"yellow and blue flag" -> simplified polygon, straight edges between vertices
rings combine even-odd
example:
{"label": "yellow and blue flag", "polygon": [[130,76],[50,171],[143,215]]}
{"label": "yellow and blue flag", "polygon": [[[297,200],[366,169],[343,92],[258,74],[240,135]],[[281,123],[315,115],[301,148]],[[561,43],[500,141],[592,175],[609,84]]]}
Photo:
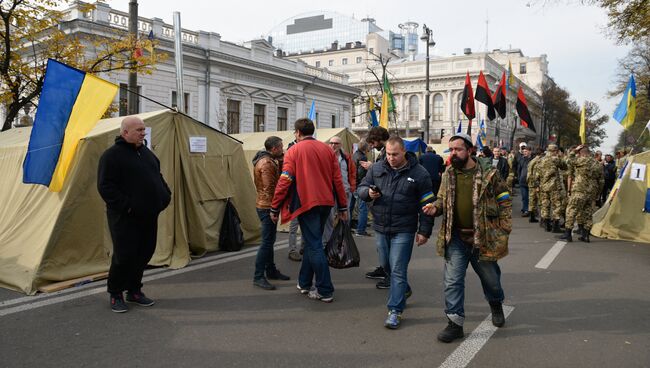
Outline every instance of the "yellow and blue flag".
{"label": "yellow and blue flag", "polygon": [[613,116],[615,120],[619,122],[625,129],[629,128],[634,122],[636,113],[636,88],[635,81],[632,74],[629,79],[627,87],[623,94],[623,98],[616,109]]}
{"label": "yellow and blue flag", "polygon": [[371,124],[374,127],[379,126],[379,121],[377,120],[376,109],[376,107],[372,95],[369,99],[369,112],[370,116]]}
{"label": "yellow and blue flag", "polygon": [[102,116],[112,102],[118,90],[118,86],[49,58],[43,86],[26,156],[23,166],[23,182],[48,186],[52,192],[59,192],[62,188],[67,173],[72,163],[79,140],[86,136]]}

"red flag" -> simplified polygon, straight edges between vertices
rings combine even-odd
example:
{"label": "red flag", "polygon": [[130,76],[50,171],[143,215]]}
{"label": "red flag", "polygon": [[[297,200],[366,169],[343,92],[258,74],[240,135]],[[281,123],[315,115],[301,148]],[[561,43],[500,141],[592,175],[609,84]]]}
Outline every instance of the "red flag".
{"label": "red flag", "polygon": [[518,96],[516,104],[516,109],[521,121],[522,126],[526,127],[530,129],[536,133],[535,127],[531,118],[527,104],[526,99],[521,86],[520,85],[518,92]]}
{"label": "red flag", "polygon": [[467,72],[465,84],[462,97],[461,105],[461,109],[464,115],[469,119],[471,127],[471,121],[475,116],[475,110],[473,93],[469,75],[469,73]]}
{"label": "red flag", "polygon": [[475,98],[476,100],[485,104],[487,108],[487,112],[489,120],[493,120],[496,116],[492,99],[492,95],[485,77],[482,70],[479,75]]}
{"label": "red flag", "polygon": [[494,94],[492,98],[495,110],[503,120],[506,116],[506,83],[505,70],[502,76],[501,81]]}

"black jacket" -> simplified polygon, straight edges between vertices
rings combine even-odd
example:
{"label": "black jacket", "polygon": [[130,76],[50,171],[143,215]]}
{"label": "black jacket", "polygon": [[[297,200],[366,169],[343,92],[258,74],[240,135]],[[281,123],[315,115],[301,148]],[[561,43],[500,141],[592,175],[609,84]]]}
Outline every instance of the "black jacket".
{"label": "black jacket", "polygon": [[431,235],[433,224],[433,218],[422,213],[421,208],[426,203],[433,202],[432,182],[427,171],[421,166],[413,153],[407,151],[406,156],[408,162],[406,166],[398,170],[392,169],[386,160],[375,163],[370,168],[366,176],[358,188],[358,192],[361,199],[368,202],[372,200],[369,196],[369,185],[376,185],[383,195],[375,200],[371,208],[373,216],[373,228],[377,231],[384,234],[405,233],[413,233],[417,232],[427,237]]}
{"label": "black jacket", "polygon": [[357,183],[360,183],[363,179],[367,173],[367,169],[360,165],[359,161],[368,161],[367,155],[359,150],[358,150],[354,152],[353,157],[354,162],[356,166],[357,173],[356,174],[356,179]]}
{"label": "black jacket", "polygon": [[431,177],[435,181],[441,181],[441,176],[445,169],[444,161],[443,161],[442,157],[438,155],[431,152],[427,152],[419,157],[419,163],[427,170]]}
{"label": "black jacket", "polygon": [[612,182],[616,181],[616,165],[614,161],[610,161],[612,162],[606,162],[604,166],[603,167],[604,173],[604,177],[605,181]]}
{"label": "black jacket", "polygon": [[519,160],[518,163],[518,175],[519,185],[524,187],[528,187],[527,178],[528,165],[533,158],[532,155],[528,157],[526,157],[522,155]]}
{"label": "black jacket", "polygon": [[499,161],[496,167],[496,169],[499,173],[502,180],[506,180],[509,174],[509,166],[507,161],[508,160],[502,157],[499,157]]}
{"label": "black jacket", "polygon": [[160,171],[160,163],[157,157],[144,145],[138,147],[125,141],[122,137],[116,137],[114,145],[105,151],[99,160],[97,188],[101,196],[106,203],[107,210],[111,212],[128,213],[134,216],[155,216],[167,207],[171,199],[171,192]]}

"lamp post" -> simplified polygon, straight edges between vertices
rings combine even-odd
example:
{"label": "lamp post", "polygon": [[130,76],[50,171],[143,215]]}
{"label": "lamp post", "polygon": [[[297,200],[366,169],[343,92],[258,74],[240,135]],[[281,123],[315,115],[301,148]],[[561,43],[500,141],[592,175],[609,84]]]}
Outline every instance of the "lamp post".
{"label": "lamp post", "polygon": [[424,23],[423,28],[423,33],[420,39],[426,43],[426,82],[425,105],[425,125],[424,127],[425,141],[427,145],[429,142],[430,108],[429,104],[430,90],[429,78],[430,80],[429,63],[430,58],[429,53],[429,48],[436,45],[432,38],[432,30],[425,25]]}

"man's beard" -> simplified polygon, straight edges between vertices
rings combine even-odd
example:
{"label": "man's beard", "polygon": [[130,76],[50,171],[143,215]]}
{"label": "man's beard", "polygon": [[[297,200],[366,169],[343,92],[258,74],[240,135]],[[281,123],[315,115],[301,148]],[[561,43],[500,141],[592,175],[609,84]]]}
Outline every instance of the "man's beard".
{"label": "man's beard", "polygon": [[468,161],[469,157],[468,155],[465,159],[461,159],[461,158],[457,156],[453,156],[451,159],[451,165],[456,169],[463,169]]}

